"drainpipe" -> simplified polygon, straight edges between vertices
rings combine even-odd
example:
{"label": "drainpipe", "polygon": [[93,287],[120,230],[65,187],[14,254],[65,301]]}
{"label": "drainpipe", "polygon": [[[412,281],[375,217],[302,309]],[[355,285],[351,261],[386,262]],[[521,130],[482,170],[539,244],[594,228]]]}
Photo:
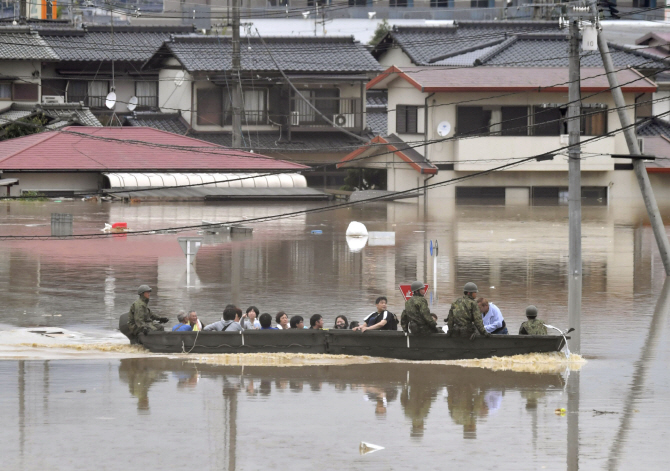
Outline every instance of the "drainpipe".
{"label": "drainpipe", "polygon": [[435,95],[435,93],[430,93],[425,99],[424,104],[425,102],[424,109],[424,156],[427,161],[428,158],[428,147],[427,143],[428,139],[428,101],[431,97]]}
{"label": "drainpipe", "polygon": [[[433,174],[426,178],[425,177],[423,182],[424,190],[424,214],[423,218],[424,224],[426,224],[427,218],[427,190],[426,186],[428,181],[437,175]],[[427,243],[426,245],[427,237],[427,233],[428,232],[424,231],[424,245],[423,249],[424,255],[424,261],[423,265],[424,271],[423,276],[424,284],[427,277],[427,255],[426,251]]]}
{"label": "drainpipe", "polygon": [[195,106],[194,105],[194,90],[195,80],[191,79],[191,94],[190,115],[190,128],[192,131],[193,127],[193,118]]}

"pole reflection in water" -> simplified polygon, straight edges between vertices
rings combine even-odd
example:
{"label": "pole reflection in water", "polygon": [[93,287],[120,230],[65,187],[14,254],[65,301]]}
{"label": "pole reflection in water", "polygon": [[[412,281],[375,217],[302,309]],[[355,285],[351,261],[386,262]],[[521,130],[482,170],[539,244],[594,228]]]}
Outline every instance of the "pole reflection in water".
{"label": "pole reflection in water", "polygon": [[636,404],[641,395],[645,392],[645,382],[650,362],[656,358],[656,352],[659,338],[667,319],[668,311],[670,311],[670,279],[666,278],[658,299],[640,357],[636,363],[632,383],[624,404],[623,413],[617,434],[612,443],[608,463],[608,470],[616,470],[619,466],[619,460],[621,456],[631,424]]}

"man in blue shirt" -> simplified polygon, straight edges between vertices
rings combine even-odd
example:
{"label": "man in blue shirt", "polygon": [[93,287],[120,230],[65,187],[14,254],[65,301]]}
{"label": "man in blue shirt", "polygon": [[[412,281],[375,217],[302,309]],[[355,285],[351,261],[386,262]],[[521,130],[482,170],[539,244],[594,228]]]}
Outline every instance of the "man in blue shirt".
{"label": "man in blue shirt", "polygon": [[509,334],[501,312],[495,304],[488,302],[487,298],[479,297],[476,302],[483,317],[483,323],[486,331],[492,334],[502,335]]}
{"label": "man in blue shirt", "polygon": [[178,315],[177,317],[180,324],[175,325],[172,329],[172,331],[192,331],[192,328],[189,323],[188,319],[188,315],[183,311],[181,311]]}

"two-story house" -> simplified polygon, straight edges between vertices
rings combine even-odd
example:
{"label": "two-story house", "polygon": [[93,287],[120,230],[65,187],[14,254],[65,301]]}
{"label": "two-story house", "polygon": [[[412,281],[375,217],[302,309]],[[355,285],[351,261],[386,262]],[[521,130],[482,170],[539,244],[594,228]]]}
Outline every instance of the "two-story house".
{"label": "two-story house", "polygon": [[[241,70],[239,74],[232,73],[232,46],[230,37],[212,36],[173,35],[144,66],[152,70],[159,70],[159,83],[160,111],[176,119],[162,119],[165,126],[186,125],[192,137],[227,146],[232,146],[232,124],[231,91],[234,84],[241,81],[243,104],[242,131],[244,148],[268,155],[318,166],[336,162],[363,142],[370,132],[366,123],[366,83],[382,69],[365,47],[350,37],[270,37],[266,38],[246,37],[241,40]],[[343,173],[321,170],[310,175],[313,184],[338,185]],[[161,116],[137,114],[130,122],[139,125],[161,122]],[[328,122],[334,122],[348,133]]]}
{"label": "two-story house", "polygon": [[[556,155],[552,161],[536,161],[436,188],[429,194],[471,201],[480,198],[493,198],[508,203],[542,201],[560,202],[566,195],[568,183],[566,109],[568,98],[567,40],[561,34],[516,34],[494,44],[483,45],[478,49],[463,45],[459,55],[448,41],[440,65],[394,65],[368,84],[369,90],[386,89],[388,94],[388,133],[347,156],[339,166],[345,168],[353,166],[388,169],[388,190],[402,190],[419,187],[429,178],[431,184],[468,176],[504,164],[547,153]],[[582,54],[581,104],[582,162],[583,195],[596,204],[606,204],[611,198],[639,197],[630,160],[615,160],[610,155],[628,153],[616,110],[598,52]],[[627,105],[626,112],[634,117],[639,98],[655,92],[657,87],[653,80],[644,76],[639,69],[651,76],[665,68],[665,64],[653,56],[613,45],[612,54]],[[656,174],[652,179],[655,189],[665,196],[668,190]],[[428,36],[437,42],[434,28]],[[438,50],[427,51],[437,57]]]}

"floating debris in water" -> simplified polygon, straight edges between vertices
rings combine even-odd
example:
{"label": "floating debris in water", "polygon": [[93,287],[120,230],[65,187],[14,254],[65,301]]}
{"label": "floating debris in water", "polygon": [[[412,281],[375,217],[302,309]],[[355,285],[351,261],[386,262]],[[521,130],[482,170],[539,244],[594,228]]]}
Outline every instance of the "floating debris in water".
{"label": "floating debris in water", "polygon": [[594,411],[594,416],[610,414],[619,414],[618,412],[610,411],[605,411],[595,410],[594,408],[593,413]]}
{"label": "floating debris in water", "polygon": [[214,365],[265,366],[277,366],[281,367],[288,366],[337,365],[364,364],[373,363],[392,362],[393,360],[375,357],[363,356],[316,354],[282,353],[246,353],[242,354],[220,354],[188,355],[189,361],[195,363],[202,363]]}
{"label": "floating debris in water", "polygon": [[359,446],[359,451],[361,455],[363,455],[375,452],[381,450],[385,449],[385,447],[380,446],[369,443],[364,442],[362,441]]}
{"label": "floating debris in water", "polygon": [[550,353],[537,353],[518,355],[503,357],[495,357],[483,359],[440,361],[435,361],[430,363],[458,365],[465,367],[472,367],[487,368],[496,371],[511,371],[535,373],[541,374],[552,373],[561,373],[568,369],[572,371],[578,371],[587,362],[579,355],[575,354],[571,354],[568,360],[562,352],[554,352]]}
{"label": "floating debris in water", "polygon": [[559,416],[565,416],[567,411],[566,410],[565,408],[559,408],[555,409],[554,413]]}

